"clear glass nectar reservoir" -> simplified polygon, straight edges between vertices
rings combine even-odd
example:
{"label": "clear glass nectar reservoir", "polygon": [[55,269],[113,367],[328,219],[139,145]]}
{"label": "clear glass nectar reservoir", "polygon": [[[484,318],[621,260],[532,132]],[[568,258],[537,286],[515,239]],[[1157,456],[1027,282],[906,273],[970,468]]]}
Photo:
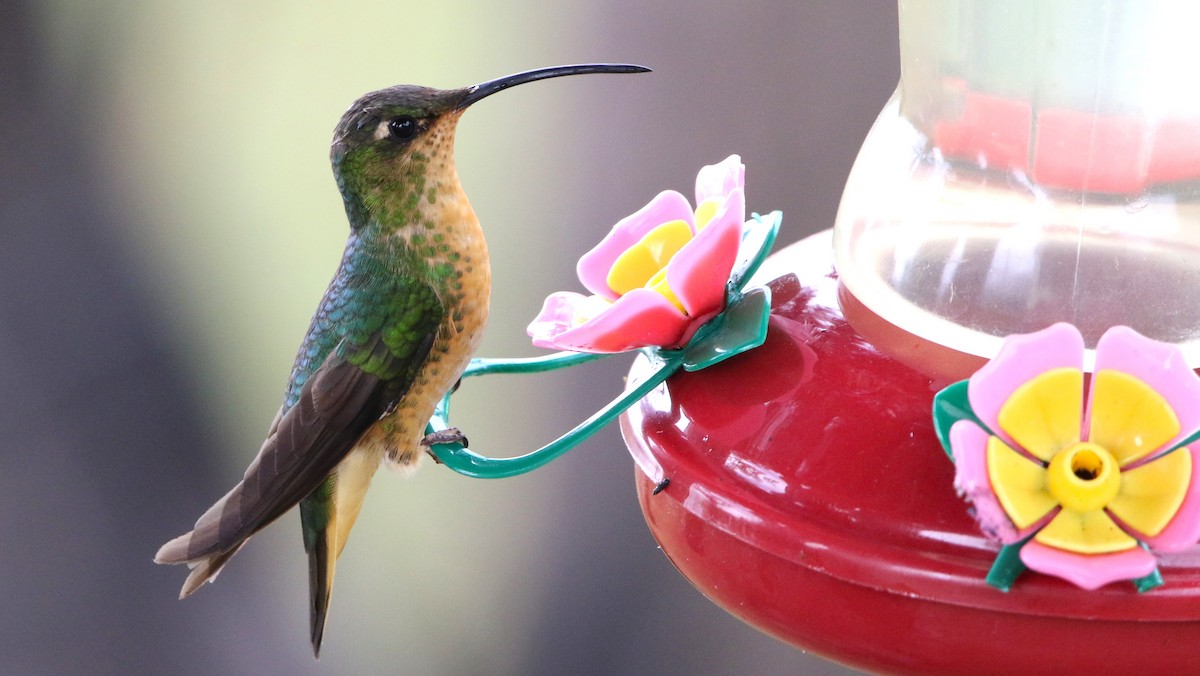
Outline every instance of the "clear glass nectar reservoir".
{"label": "clear glass nectar reservoir", "polygon": [[1200,43],[1187,29],[1200,24],[1200,4],[1121,1],[991,2],[970,0],[900,1],[902,74],[900,85],[869,133],[848,180],[835,227],[835,257],[841,284],[860,302],[885,321],[914,336],[970,355],[993,356],[1004,334],[1033,332],[1061,320],[1078,325],[1090,349],[1107,327],[1123,323],[1152,338],[1180,345],[1191,367],[1200,367],[1200,87],[1194,86]]}

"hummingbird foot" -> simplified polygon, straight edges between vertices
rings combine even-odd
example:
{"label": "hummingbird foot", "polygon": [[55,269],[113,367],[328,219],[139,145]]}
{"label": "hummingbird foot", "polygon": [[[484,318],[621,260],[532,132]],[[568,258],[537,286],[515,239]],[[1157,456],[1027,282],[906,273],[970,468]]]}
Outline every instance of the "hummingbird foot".
{"label": "hummingbird foot", "polygon": [[463,448],[467,447],[468,441],[465,435],[457,428],[449,428],[426,435],[419,444],[424,447],[427,454],[438,464],[442,464],[442,460],[438,456],[433,450],[432,446],[440,444],[453,443],[459,443]]}
{"label": "hummingbird foot", "polygon": [[442,444],[457,443],[465,447],[469,446],[467,438],[458,428],[451,427],[446,429],[434,432],[425,436],[420,443],[422,446],[429,447]]}

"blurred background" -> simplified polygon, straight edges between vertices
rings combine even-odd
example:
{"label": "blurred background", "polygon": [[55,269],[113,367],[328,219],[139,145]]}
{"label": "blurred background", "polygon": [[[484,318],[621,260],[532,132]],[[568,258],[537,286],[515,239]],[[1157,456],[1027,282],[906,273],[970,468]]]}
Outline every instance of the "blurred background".
{"label": "blurred background", "polygon": [[[332,129],[348,104],[366,91],[403,82],[453,88],[536,67],[594,60],[648,64],[654,74],[568,78],[525,86],[472,108],[459,127],[459,174],[489,235],[494,277],[493,314],[483,356],[532,356],[524,329],[550,291],[578,288],[574,262],[621,218],[667,187],[691,194],[696,170],[736,152],[744,156],[750,210],[784,210],[783,244],[831,226],[844,180],[864,135],[899,78],[894,2],[535,0],[478,3],[363,0],[339,3],[44,0],[0,3],[0,409],[0,674],[333,674],[356,673],[505,674],[820,674],[844,671],[743,626],[696,592],[657,549],[636,505],[630,460],[614,426],[551,466],[524,477],[490,482],[463,478],[429,463],[411,479],[380,471],[342,559],[321,661],[313,661],[308,641],[306,562],[294,511],[254,539],[214,584],[182,603],[175,599],[186,570],[150,562],[160,543],[182,532],[241,476],[277,409],[298,342],[341,254],[348,228],[326,157]],[[570,373],[473,381],[455,399],[455,420],[483,453],[514,454],[542,445],[618,394],[629,359],[615,358]]]}

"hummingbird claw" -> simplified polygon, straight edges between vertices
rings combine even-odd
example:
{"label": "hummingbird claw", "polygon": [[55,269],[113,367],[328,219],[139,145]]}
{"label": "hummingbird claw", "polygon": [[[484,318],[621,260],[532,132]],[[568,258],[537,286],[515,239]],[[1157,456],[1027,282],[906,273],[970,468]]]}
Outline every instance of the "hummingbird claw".
{"label": "hummingbird claw", "polygon": [[425,436],[420,443],[422,446],[429,447],[442,444],[457,443],[466,448],[468,445],[467,437],[457,428],[450,427],[446,429],[434,432]]}
{"label": "hummingbird claw", "polygon": [[449,428],[426,435],[420,442],[420,445],[424,447],[427,454],[438,464],[444,464],[438,456],[433,450],[434,445],[453,443],[458,443],[464,448],[468,446],[468,441],[465,435],[457,428]]}
{"label": "hummingbird claw", "polygon": [[669,478],[664,478],[657,483],[652,491],[652,495],[656,495],[660,493],[668,487],[671,482]]}

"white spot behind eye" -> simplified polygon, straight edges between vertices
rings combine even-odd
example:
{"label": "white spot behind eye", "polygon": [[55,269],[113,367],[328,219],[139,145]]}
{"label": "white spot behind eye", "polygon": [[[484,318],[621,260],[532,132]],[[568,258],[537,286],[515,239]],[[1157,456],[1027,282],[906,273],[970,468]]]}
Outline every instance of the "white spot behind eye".
{"label": "white spot behind eye", "polygon": [[388,137],[390,133],[388,120],[384,119],[377,126],[373,136],[374,140],[381,140]]}

